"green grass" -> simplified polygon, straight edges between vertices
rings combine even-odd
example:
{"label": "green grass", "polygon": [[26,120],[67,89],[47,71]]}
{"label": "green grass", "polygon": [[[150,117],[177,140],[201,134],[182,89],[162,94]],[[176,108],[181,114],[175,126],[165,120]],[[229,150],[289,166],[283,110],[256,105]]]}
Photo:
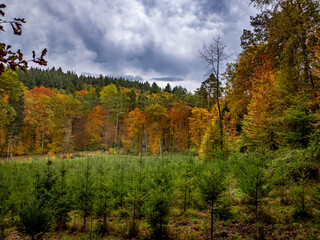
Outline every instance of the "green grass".
{"label": "green grass", "polygon": [[[37,195],[47,196],[47,203],[54,205],[50,200],[55,198],[59,193],[61,185],[61,174],[62,168],[66,170],[64,181],[64,192],[70,201],[69,221],[65,230],[54,230],[54,223],[50,231],[44,236],[48,239],[124,239],[128,236],[129,226],[133,220],[134,210],[138,229],[136,239],[150,239],[152,235],[152,230],[148,221],[149,207],[152,189],[157,188],[159,184],[168,189],[172,195],[167,230],[168,236],[172,239],[207,239],[210,234],[210,214],[199,193],[199,180],[205,165],[194,157],[182,155],[168,155],[161,157],[150,156],[141,158],[137,156],[117,156],[102,154],[86,156],[69,156],[62,159],[53,157],[15,160],[0,163],[0,195],[2,199],[0,206],[3,211],[1,217],[5,227],[5,234],[8,238],[25,239],[25,236],[19,236],[16,229],[19,208],[32,199],[37,199]],[[320,215],[318,206],[312,205],[312,187],[314,183],[308,183],[307,201],[312,217],[302,221],[294,219],[293,215],[295,210],[294,193],[295,184],[289,181],[286,188],[287,205],[280,202],[280,190],[274,185],[267,196],[261,200],[260,209],[263,213],[265,233],[267,239],[284,239],[288,238],[305,239],[315,239],[320,236],[320,229],[318,221]],[[231,167],[225,172],[227,189],[222,198],[229,202],[232,217],[224,222],[216,217],[214,223],[214,233],[216,239],[254,239],[256,232],[255,218],[252,210],[248,203],[244,193],[239,189],[237,175],[231,170],[236,168],[234,158],[230,163]],[[103,218],[97,215],[97,211],[100,207],[102,199],[99,194],[108,194],[107,201],[108,208],[107,215],[107,230],[104,236],[98,236],[97,229]],[[83,211],[80,205],[80,193],[85,190],[85,185],[90,196],[90,201],[84,202],[90,204],[90,209],[87,219],[86,230],[83,229]],[[45,194],[41,193],[45,182],[49,175],[53,180],[52,190]],[[188,187],[187,200],[187,212],[183,210],[186,183]],[[167,182],[158,182],[162,171],[166,171]],[[51,168],[51,174],[48,175],[48,160],[52,161]],[[272,186],[272,176],[268,176],[269,181]]]}

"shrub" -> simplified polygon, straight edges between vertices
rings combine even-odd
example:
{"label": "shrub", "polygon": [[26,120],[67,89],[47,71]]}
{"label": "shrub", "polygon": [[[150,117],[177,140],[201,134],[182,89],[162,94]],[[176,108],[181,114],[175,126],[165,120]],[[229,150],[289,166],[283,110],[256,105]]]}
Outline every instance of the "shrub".
{"label": "shrub", "polygon": [[225,189],[223,182],[223,177],[222,172],[212,169],[210,169],[203,173],[203,174],[201,178],[200,189],[201,194],[205,202],[209,204],[211,209],[211,240],[213,239],[213,226],[214,206],[215,202],[217,201],[221,194]]}
{"label": "shrub", "polygon": [[46,232],[48,232],[51,226],[51,213],[46,206],[42,206],[37,202],[32,202],[22,206],[18,214],[19,217],[18,224],[17,228],[20,233],[24,235],[28,235],[32,240],[35,239],[41,239]]}

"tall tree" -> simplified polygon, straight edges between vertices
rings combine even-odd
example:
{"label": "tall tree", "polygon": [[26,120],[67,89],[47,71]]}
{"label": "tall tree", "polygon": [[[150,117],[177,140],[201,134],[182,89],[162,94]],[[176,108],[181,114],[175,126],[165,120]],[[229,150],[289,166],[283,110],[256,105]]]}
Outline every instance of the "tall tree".
{"label": "tall tree", "polygon": [[212,81],[216,83],[210,85],[215,86],[215,98],[218,108],[219,120],[221,145],[221,149],[223,149],[223,123],[222,125],[223,118],[219,99],[221,95],[220,71],[224,61],[226,61],[230,56],[227,50],[227,48],[223,41],[220,35],[214,38],[210,44],[203,44],[202,48],[199,52],[201,57],[207,68],[210,74],[213,73]]}
{"label": "tall tree", "polygon": [[197,150],[199,150],[201,146],[204,135],[207,128],[207,114],[208,114],[207,110],[203,108],[200,108],[194,107],[191,112],[191,116],[189,117],[190,133],[191,140],[192,146],[196,147]]}
{"label": "tall tree", "polygon": [[260,67],[260,68],[256,70],[256,76],[253,80],[255,84],[252,91],[252,98],[248,107],[248,113],[244,129],[244,131],[250,139],[250,144],[256,146],[263,144],[268,146],[272,149],[275,149],[279,147],[279,137],[277,128],[279,124],[279,118],[278,120],[279,112],[279,98],[277,97],[276,86],[276,73],[271,64]]}
{"label": "tall tree", "polygon": [[74,144],[73,125],[76,117],[81,115],[81,107],[80,102],[71,95],[65,95],[59,94],[54,97],[52,102],[53,106],[54,116],[55,128],[55,132],[53,141],[52,145],[56,147],[64,153],[68,152],[73,151]]}
{"label": "tall tree", "polygon": [[107,113],[108,111],[109,121],[114,124],[114,141],[113,146],[116,147],[117,145],[119,125],[120,105],[121,105],[120,98],[120,94],[115,84],[111,84],[103,88],[100,94],[101,96],[101,100],[106,109]]}
{"label": "tall tree", "polygon": [[131,111],[126,119],[126,122],[129,127],[128,128],[128,134],[130,138],[132,138],[135,144],[136,152],[140,152],[141,155],[142,144],[144,133],[144,131],[146,120],[145,114],[142,113],[139,109],[140,108],[135,108],[135,109]]}
{"label": "tall tree", "polygon": [[146,121],[147,129],[149,137],[149,143],[151,147],[152,154],[155,155],[160,153],[161,155],[163,152],[163,148],[164,132],[165,130],[168,126],[168,110],[164,107],[159,104],[153,104],[148,107],[145,109]]}
{"label": "tall tree", "polygon": [[[0,76],[0,116],[1,114],[0,123],[0,154],[6,152],[6,146],[9,154],[11,148],[12,134],[8,133],[8,125],[14,121],[16,115],[16,111],[10,103],[10,101],[14,100],[18,100],[23,93],[23,84],[17,81],[17,74],[7,68]],[[14,129],[11,126],[11,133]]]}
{"label": "tall tree", "polygon": [[255,76],[255,69],[263,64],[266,59],[264,56],[266,49],[266,45],[261,43],[247,48],[239,55],[239,58],[235,64],[228,67],[225,74],[230,88],[226,93],[228,101],[230,102],[229,106],[233,119],[237,122],[238,128],[238,132],[240,133],[242,129],[242,124],[244,115],[246,115],[248,111],[248,105],[252,97],[252,87],[254,83],[253,79]]}
{"label": "tall tree", "polygon": [[89,146],[92,150],[96,150],[101,146],[104,136],[105,132],[104,134],[105,119],[106,113],[104,109],[100,106],[99,105],[92,109],[88,115],[88,121],[86,125],[86,129],[89,134],[90,139]]}
{"label": "tall tree", "polygon": [[252,0],[255,6],[261,9],[261,13],[251,19],[251,24],[254,28],[254,33],[247,31],[243,37],[242,42],[256,43],[262,40],[275,55],[275,64],[282,75],[281,82],[282,88],[286,89],[291,94],[300,94],[302,91],[307,93],[311,92],[314,98],[316,95],[316,83],[311,73],[312,51],[312,47],[315,43],[314,32],[320,21],[320,6],[319,1],[315,0]]}
{"label": "tall tree", "polygon": [[[42,87],[36,88],[26,92],[24,98],[24,102],[25,106],[24,115],[25,116],[24,121],[24,143],[27,148],[31,152],[40,153],[44,153],[48,151],[48,144],[50,143],[53,131],[53,127],[54,125],[53,121],[54,113],[52,105],[52,99],[56,94],[50,89]],[[34,139],[29,139],[33,137],[34,135]]]}
{"label": "tall tree", "polygon": [[184,102],[178,102],[174,103],[169,112],[170,127],[171,133],[173,136],[174,142],[176,146],[176,150],[180,151],[185,150],[189,147],[189,118],[191,114],[191,108]]}

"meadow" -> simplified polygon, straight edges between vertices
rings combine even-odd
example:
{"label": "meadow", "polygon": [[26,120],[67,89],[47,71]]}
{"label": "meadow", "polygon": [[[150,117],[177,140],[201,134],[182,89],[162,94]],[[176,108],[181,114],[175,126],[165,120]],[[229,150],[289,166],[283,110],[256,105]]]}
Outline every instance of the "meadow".
{"label": "meadow", "polygon": [[318,239],[320,235],[319,214],[319,205],[320,193],[316,171],[306,159],[303,151],[280,151],[276,153],[263,150],[258,152],[233,154],[227,157],[216,152],[214,160],[204,162],[187,150],[184,154],[163,154],[163,156],[143,156],[109,155],[105,153],[66,155],[60,158],[56,157],[28,158],[0,162],[0,239],[211,239]]}

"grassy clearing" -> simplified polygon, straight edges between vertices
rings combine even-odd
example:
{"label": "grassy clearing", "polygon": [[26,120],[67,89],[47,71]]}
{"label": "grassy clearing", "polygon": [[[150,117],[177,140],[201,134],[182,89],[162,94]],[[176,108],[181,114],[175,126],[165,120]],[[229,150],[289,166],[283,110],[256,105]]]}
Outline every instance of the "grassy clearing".
{"label": "grassy clearing", "polygon": [[[50,228],[42,234],[44,239],[210,239],[210,208],[204,200],[200,190],[203,174],[214,163],[203,163],[196,157],[188,155],[166,155],[162,157],[114,156],[100,153],[94,155],[76,156],[70,155],[64,158],[49,157],[8,161],[0,163],[1,219],[1,239],[27,239],[27,235],[18,233],[22,210],[26,205],[35,203],[51,212]],[[252,197],[244,192],[240,186],[241,177],[239,172],[242,155],[235,155],[225,159],[215,160],[214,168],[224,172],[225,177],[223,181],[226,189],[214,205],[214,216],[213,235],[215,239],[320,239],[319,207],[315,202],[314,188],[319,184],[310,177],[301,184],[295,172],[300,166],[291,169],[283,191],[276,176],[279,169],[275,164],[274,156],[267,158],[262,170],[267,180],[262,187],[269,190],[258,199],[258,212],[256,216]],[[306,205],[307,215],[296,215],[301,202]],[[58,223],[62,218],[64,225]],[[35,235],[35,239],[42,236]]]}

